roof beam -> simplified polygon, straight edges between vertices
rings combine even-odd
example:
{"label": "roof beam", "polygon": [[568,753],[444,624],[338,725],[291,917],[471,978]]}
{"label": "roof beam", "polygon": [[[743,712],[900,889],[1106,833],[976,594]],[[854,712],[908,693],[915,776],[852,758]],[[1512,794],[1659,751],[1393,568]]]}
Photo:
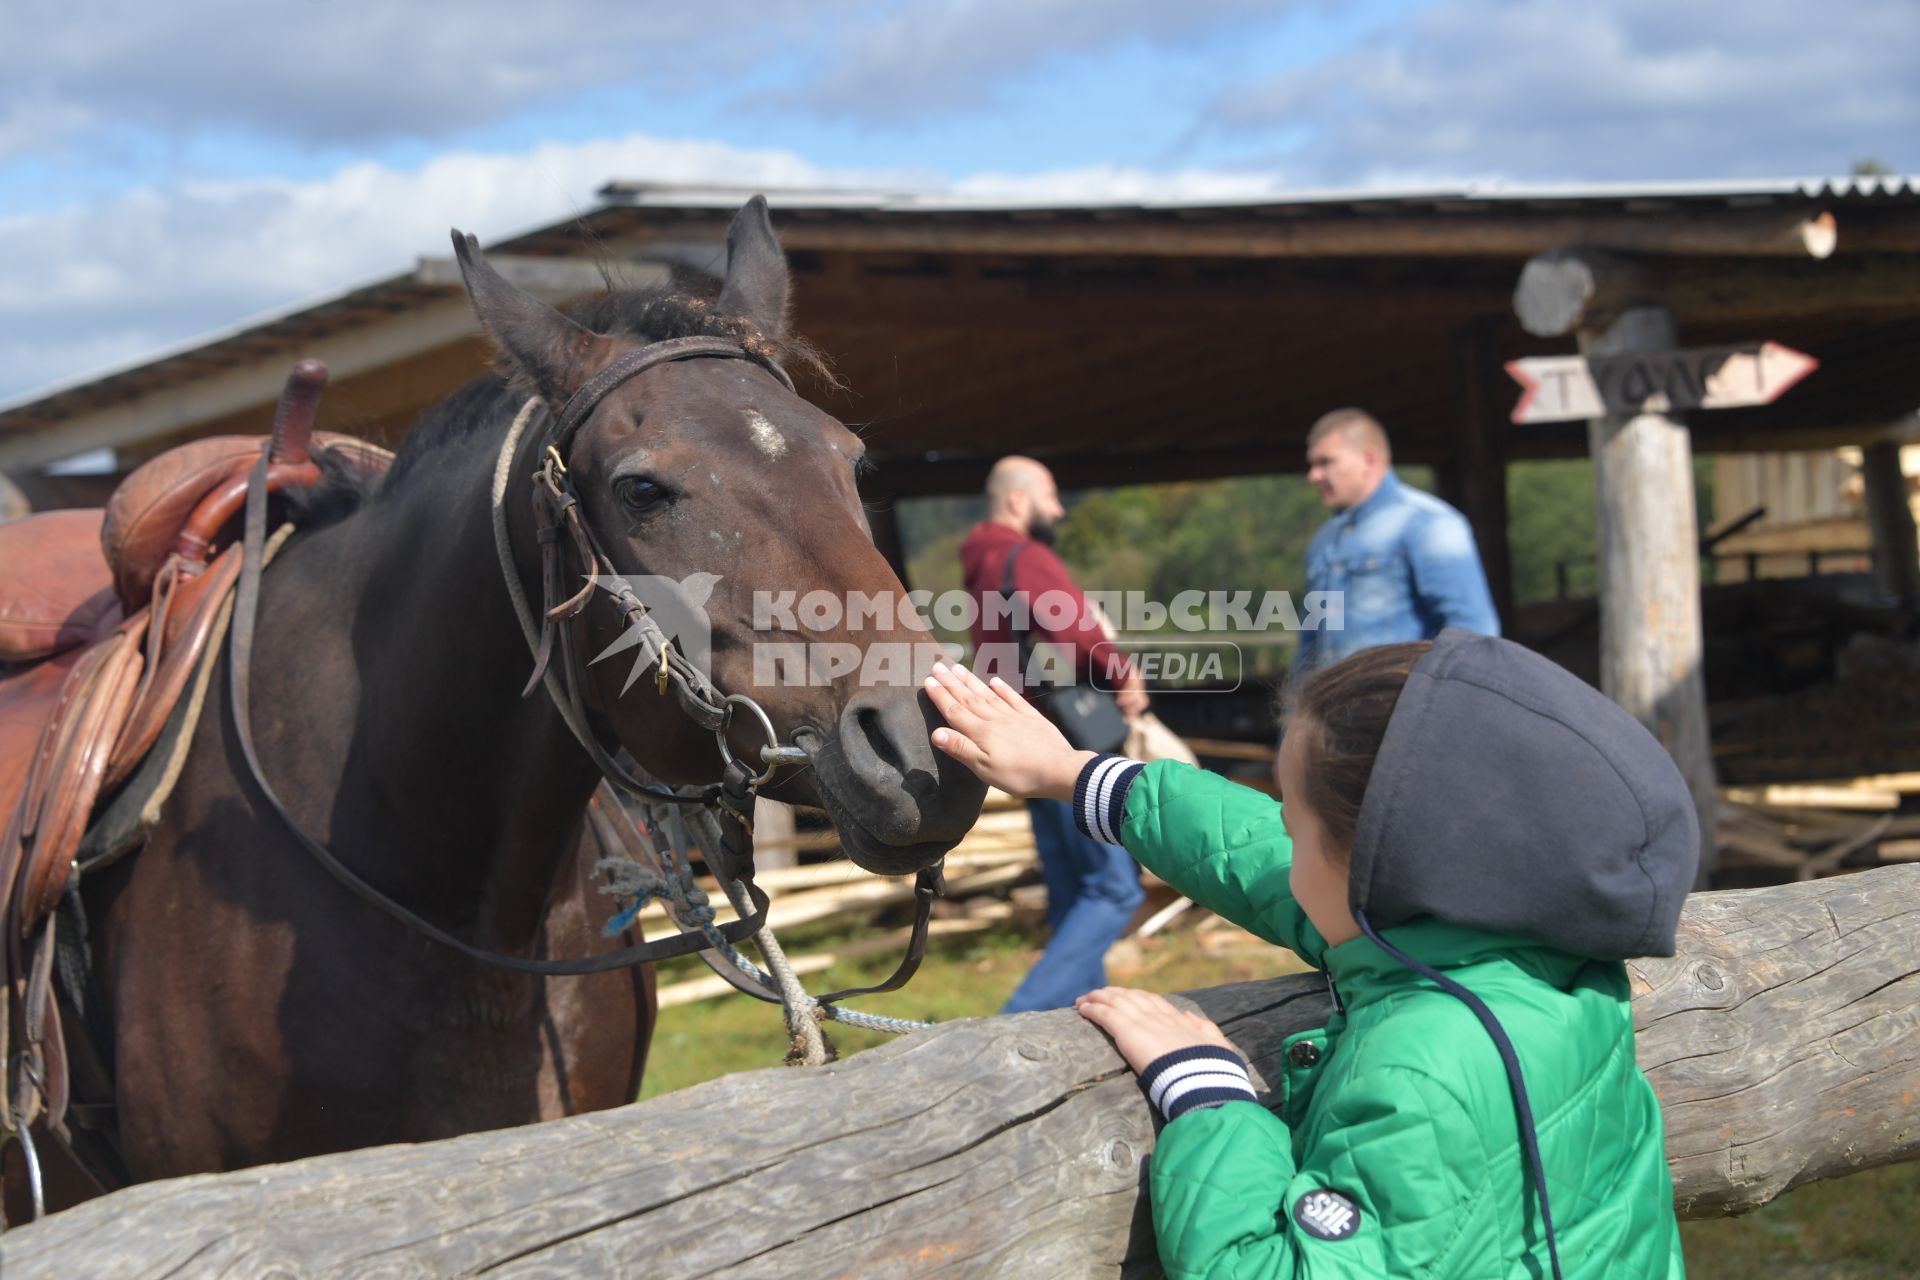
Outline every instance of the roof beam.
{"label": "roof beam", "polygon": [[[607,290],[611,277],[615,288],[654,287],[666,283],[669,273],[663,265],[605,261],[594,258],[488,254],[488,262],[511,284],[552,302]],[[458,261],[452,257],[421,257],[414,275],[415,283],[431,286],[465,289]]]}
{"label": "roof beam", "polygon": [[111,406],[76,415],[55,427],[21,433],[0,442],[0,471],[33,467],[98,448],[124,446],[152,436],[185,432],[200,424],[257,407],[266,415],[275,401],[295,360],[312,357],[325,361],[333,378],[349,377],[468,336],[478,329],[466,298],[451,297],[414,311],[298,345],[211,376],[140,394]]}

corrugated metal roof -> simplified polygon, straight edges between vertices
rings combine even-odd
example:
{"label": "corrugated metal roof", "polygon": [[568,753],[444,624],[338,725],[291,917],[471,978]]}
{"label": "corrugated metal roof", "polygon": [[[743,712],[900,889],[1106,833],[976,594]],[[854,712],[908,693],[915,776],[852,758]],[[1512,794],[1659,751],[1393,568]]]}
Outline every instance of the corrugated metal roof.
{"label": "corrugated metal roof", "polygon": [[[771,205],[780,209],[883,213],[1007,213],[1047,210],[1066,212],[1175,212],[1183,209],[1248,210],[1300,207],[1362,206],[1436,209],[1453,205],[1624,202],[1667,200],[1745,205],[1758,197],[1784,201],[1920,197],[1920,177],[1893,175],[1882,177],[1812,177],[1736,182],[1703,180],[1597,184],[1539,184],[1473,183],[1458,187],[1400,189],[1362,188],[1294,191],[1200,197],[1172,191],[1164,198],[1093,199],[1081,201],[1011,195],[801,188],[765,191]],[[640,181],[612,181],[597,193],[611,203],[648,208],[727,209],[762,189],[749,186],[660,184]]]}

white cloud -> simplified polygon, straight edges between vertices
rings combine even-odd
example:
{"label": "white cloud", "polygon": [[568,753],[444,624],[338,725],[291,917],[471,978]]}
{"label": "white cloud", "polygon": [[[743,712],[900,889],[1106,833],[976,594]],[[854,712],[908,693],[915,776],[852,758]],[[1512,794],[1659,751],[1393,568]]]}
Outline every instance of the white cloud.
{"label": "white cloud", "polygon": [[1133,41],[1168,45],[1232,23],[1270,23],[1298,0],[1265,0],[1098,0],[916,0],[849,29],[820,52],[820,68],[797,88],[773,98],[827,114],[887,125],[987,105],[1000,88],[1060,58],[1103,52]]}
{"label": "white cloud", "polygon": [[1274,0],[772,0],[726,9],[662,0],[469,0],[456,7],[377,0],[73,0],[63,3],[10,0],[0,48],[0,160],[18,154],[68,154],[99,162],[133,129],[170,142],[232,134],[308,146],[357,146],[400,139],[442,139],[601,90],[641,90],[663,105],[680,95],[759,114],[797,111],[890,124],[981,104],[1007,83],[1063,56],[1102,53],[1132,41],[1173,44],[1232,22],[1268,22],[1279,10]]}
{"label": "white cloud", "polygon": [[715,143],[634,136],[568,144],[548,143],[520,153],[449,152],[412,171],[357,163],[318,181],[240,180],[136,191],[93,205],[0,220],[0,397],[51,384],[367,278],[404,269],[421,254],[447,254],[450,225],[492,239],[593,207],[597,188],[611,178],[772,186],[899,186],[912,184],[916,175],[822,168],[786,151],[739,149]]}
{"label": "white cloud", "polygon": [[716,20],[713,10],[664,0],[545,0],[537,7],[511,0],[464,0],[458,8],[377,0],[170,0],[78,0],[63,4],[15,0],[7,5],[0,55],[0,158],[12,151],[88,145],[85,135],[135,123],[166,137],[182,137],[206,130],[242,131],[309,144],[356,143],[398,137],[433,137],[502,118],[530,104],[604,87],[638,85],[664,93],[709,90],[782,49],[850,0],[770,0],[754,6],[751,21]]}
{"label": "white cloud", "polygon": [[[942,184],[934,174],[821,167],[789,151],[740,149],[719,143],[631,136],[578,143],[546,143],[522,153],[446,153],[411,171],[362,162],[315,181],[239,180],[139,190],[96,204],[0,220],[0,399],[84,375],[304,299],[339,291],[359,280],[404,270],[419,256],[446,254],[450,225],[491,240],[594,207],[596,190],[609,179],[778,187],[931,190]],[[1271,176],[1198,170],[1161,174],[1134,168],[1097,166],[1031,175],[976,175],[945,187],[953,194],[1013,201],[1122,201],[1147,197],[1205,199],[1260,196],[1276,188]]]}
{"label": "white cloud", "polygon": [[1920,162],[1910,151],[1920,131],[1920,78],[1913,73],[1912,51],[1920,46],[1920,7],[1907,0],[1694,0],[1676,5],[1667,0],[1447,0],[1342,55],[1221,94],[1211,113],[1213,127],[1244,142],[1267,137],[1273,153],[1309,182],[1325,185],[1455,182],[1479,174],[1526,180],[1610,180],[1753,177],[1844,172],[1851,161],[1874,153],[1895,164]]}

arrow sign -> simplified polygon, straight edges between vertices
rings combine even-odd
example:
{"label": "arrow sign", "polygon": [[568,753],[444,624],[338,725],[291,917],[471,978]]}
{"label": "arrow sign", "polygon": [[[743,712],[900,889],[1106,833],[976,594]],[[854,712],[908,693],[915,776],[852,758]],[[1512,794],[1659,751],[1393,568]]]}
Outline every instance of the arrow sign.
{"label": "arrow sign", "polygon": [[1510,419],[1517,424],[1596,418],[1610,414],[1661,413],[1693,409],[1722,409],[1770,403],[1819,366],[1816,358],[1771,341],[1736,345],[1603,356],[1564,356],[1529,358],[1508,362],[1505,367],[1523,390]]}

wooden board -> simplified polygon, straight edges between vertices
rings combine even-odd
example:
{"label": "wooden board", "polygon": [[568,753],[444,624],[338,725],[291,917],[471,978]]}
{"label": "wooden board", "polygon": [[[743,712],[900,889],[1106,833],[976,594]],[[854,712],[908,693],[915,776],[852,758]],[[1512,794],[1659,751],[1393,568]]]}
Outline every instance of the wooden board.
{"label": "wooden board", "polygon": [[1773,784],[1759,787],[1726,787],[1720,789],[1720,796],[1734,803],[1764,807],[1842,810],[1893,810],[1901,804],[1899,790],[1869,786],[1806,784]]}
{"label": "wooden board", "polygon": [[1505,365],[1523,392],[1510,417],[1517,424],[1599,418],[1609,414],[1663,413],[1699,409],[1720,409],[1769,404],[1819,366],[1817,359],[1772,341],[1676,350],[1646,351],[1608,355],[1577,355],[1524,358]]}

